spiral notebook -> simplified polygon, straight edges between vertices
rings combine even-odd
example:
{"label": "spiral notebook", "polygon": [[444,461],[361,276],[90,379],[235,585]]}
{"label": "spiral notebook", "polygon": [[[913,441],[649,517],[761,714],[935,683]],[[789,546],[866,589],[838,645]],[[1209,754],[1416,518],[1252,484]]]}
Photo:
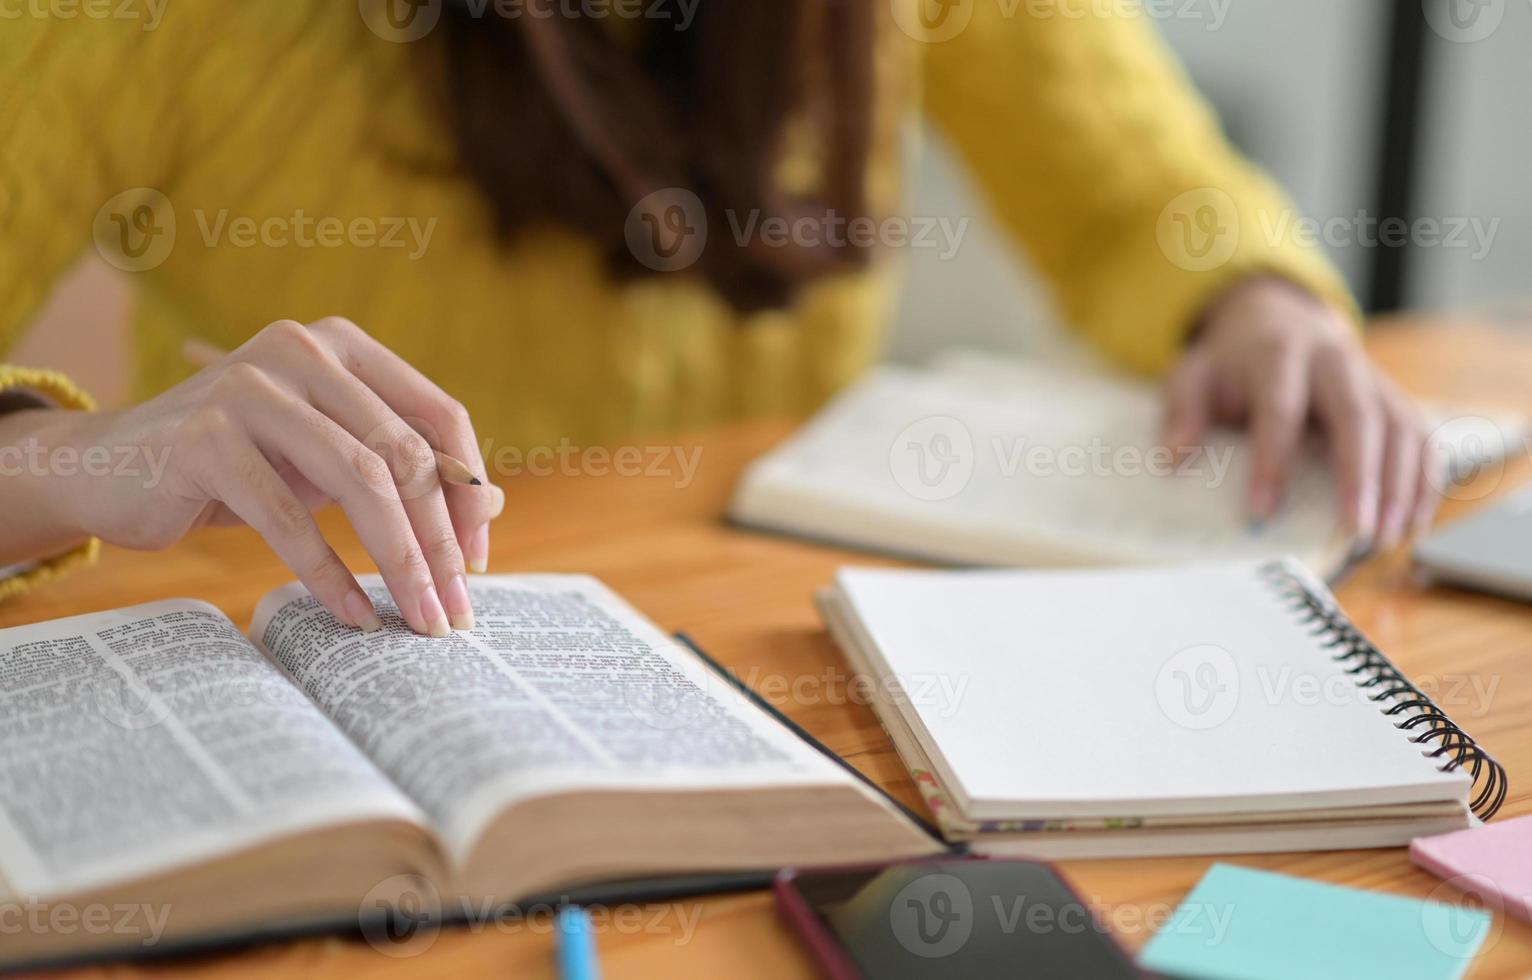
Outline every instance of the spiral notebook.
{"label": "spiral notebook", "polygon": [[845,569],[820,597],[825,618],[856,669],[870,675],[880,717],[948,838],[965,841],[982,853],[1054,858],[1332,849],[1405,844],[1413,837],[1456,829],[1492,815],[1506,796],[1505,771],[1352,625],[1325,587],[1296,560],[1085,571],[928,571]]}

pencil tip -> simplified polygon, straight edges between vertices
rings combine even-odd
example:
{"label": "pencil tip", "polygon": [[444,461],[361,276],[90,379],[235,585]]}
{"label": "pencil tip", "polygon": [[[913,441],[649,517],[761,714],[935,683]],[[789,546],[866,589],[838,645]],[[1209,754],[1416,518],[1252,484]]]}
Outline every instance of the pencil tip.
{"label": "pencil tip", "polygon": [[469,481],[469,485],[474,486],[478,486],[482,485],[482,481],[476,477],[471,477]]}

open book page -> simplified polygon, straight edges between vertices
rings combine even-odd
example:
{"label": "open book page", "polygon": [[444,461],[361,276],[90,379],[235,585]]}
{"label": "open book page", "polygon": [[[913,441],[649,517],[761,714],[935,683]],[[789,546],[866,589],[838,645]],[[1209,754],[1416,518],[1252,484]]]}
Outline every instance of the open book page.
{"label": "open book page", "polygon": [[[794,436],[747,470],[730,512],[745,523],[873,549],[968,565],[1072,565],[1259,558],[1292,553],[1328,577],[1343,567],[1353,541],[1339,524],[1335,479],[1321,439],[1309,440],[1294,459],[1279,511],[1263,523],[1250,522],[1247,501],[1252,459],[1247,435],[1229,430],[1213,430],[1204,445],[1178,458],[1163,444],[1163,398],[1155,387],[1098,371],[957,351],[939,357],[927,371],[885,365],[869,373]],[[1449,465],[1432,479],[1444,486],[1500,465],[1508,454],[1523,448],[1527,418],[1499,413],[1480,415],[1427,407],[1432,447]]]}
{"label": "open book page", "polygon": [[488,821],[515,802],[567,790],[714,790],[731,787],[846,785],[856,782],[749,702],[599,582],[580,575],[481,576],[470,583],[478,627],[437,640],[409,632],[377,576],[362,581],[384,620],[385,630],[364,635],[337,622],[296,582],[267,595],[257,609],[251,635],[379,766],[435,820],[444,843],[456,859],[463,859]]}
{"label": "open book page", "polygon": [[0,865],[5,885],[16,895],[62,894],[170,868],[316,826],[376,818],[418,821],[421,814],[315,707],[260,655],[221,612],[203,602],[172,600],[0,631]]}
{"label": "open book page", "polygon": [[1288,482],[1285,507],[1261,527],[1251,527],[1246,506],[1250,461],[1238,435],[1215,432],[1207,447],[1178,460],[1162,445],[1160,405],[1153,393],[1101,377],[1034,370],[1007,383],[988,377],[957,377],[883,366],[859,381],[784,445],[752,465],[730,510],[742,521],[891,552],[973,565],[1126,563],[1215,558],[1267,557],[1292,552],[1326,570],[1339,564],[1347,545],[1337,525],[1333,486],[1321,455],[1304,453]]}

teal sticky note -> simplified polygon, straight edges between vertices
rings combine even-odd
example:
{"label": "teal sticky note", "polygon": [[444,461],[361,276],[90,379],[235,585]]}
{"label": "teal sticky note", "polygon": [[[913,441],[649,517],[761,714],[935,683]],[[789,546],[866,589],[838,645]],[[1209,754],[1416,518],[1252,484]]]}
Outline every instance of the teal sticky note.
{"label": "teal sticky note", "polygon": [[1189,893],[1167,923],[1146,946],[1140,956],[1141,966],[1173,977],[1227,980],[1276,980],[1294,977],[1397,980],[1445,980],[1463,975],[1490,928],[1492,917],[1482,910],[1360,890],[1225,864],[1215,864]]}

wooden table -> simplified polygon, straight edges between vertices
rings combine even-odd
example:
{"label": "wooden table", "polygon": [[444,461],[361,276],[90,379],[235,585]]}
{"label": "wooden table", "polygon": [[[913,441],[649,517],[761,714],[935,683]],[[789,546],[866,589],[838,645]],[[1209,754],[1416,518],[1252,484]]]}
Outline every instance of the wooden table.
{"label": "wooden table", "polygon": [[[675,443],[702,456],[693,481],[684,486],[678,471],[647,477],[568,475],[499,477],[508,494],[508,510],[495,531],[492,571],[583,571],[601,577],[668,629],[683,630],[839,753],[912,805],[920,805],[908,778],[870,710],[844,697],[846,668],[811,605],[810,595],[844,562],[878,562],[855,553],[730,529],[719,520],[740,468],[789,431],[785,424],[760,424]],[[1507,766],[1512,788],[1501,819],[1532,810],[1532,607],[1422,586],[1413,579],[1402,554],[1364,565],[1339,592],[1346,609],[1409,675],[1419,678],[1475,677],[1494,686],[1492,698],[1448,709]],[[109,549],[99,566],[0,609],[0,627],[174,596],[206,598],[245,624],[261,594],[291,577],[251,531],[236,529],[200,532],[167,553],[149,555]],[[607,977],[655,976],[797,977],[813,971],[791,934],[777,923],[768,893],[751,893],[708,899],[665,910],[667,931],[613,927],[599,937]],[[416,959],[389,959],[350,937],[308,939],[171,962],[170,974],[208,977],[290,973],[339,977],[431,974],[461,977],[552,976],[551,937],[524,927],[518,931],[446,931]],[[1407,388],[1434,397],[1531,410],[1532,342],[1490,328],[1441,324],[1399,327],[1374,335],[1374,353]],[[1143,944],[1213,858],[1063,862],[1064,871],[1132,948]],[[1403,848],[1241,857],[1240,863],[1333,882],[1415,896],[1429,896],[1441,883],[1411,865]],[[1525,977],[1532,969],[1532,926],[1498,915],[1493,936],[1472,970],[1473,977]],[[1528,461],[1520,457],[1502,473],[1486,475],[1474,492],[1495,496],[1524,480]],[[322,522],[353,567],[370,566],[337,513]],[[701,914],[694,933],[683,943],[678,914]],[[1483,502],[1459,499],[1443,508],[1449,517]],[[115,968],[112,975],[148,975],[149,969]]]}

